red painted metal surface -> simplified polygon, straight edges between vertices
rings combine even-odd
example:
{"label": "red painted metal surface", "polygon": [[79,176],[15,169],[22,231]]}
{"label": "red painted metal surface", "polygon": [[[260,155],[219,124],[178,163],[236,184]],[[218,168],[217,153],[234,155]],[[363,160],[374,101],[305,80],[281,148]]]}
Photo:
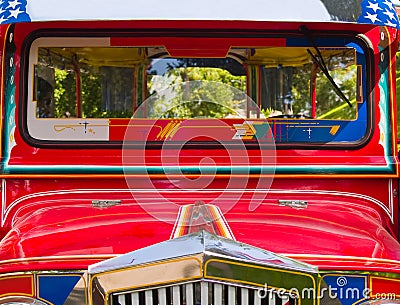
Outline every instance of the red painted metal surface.
{"label": "red painted metal surface", "polygon": [[32,275],[17,275],[4,278],[0,278],[0,297],[6,296],[10,296],[14,294],[31,297],[34,296],[34,281]]}
{"label": "red painted metal surface", "polygon": [[[89,148],[75,149],[69,149],[70,144],[60,143],[59,148],[34,147],[26,143],[21,136],[19,121],[17,125],[17,131],[14,136],[18,145],[14,147],[7,163],[8,167],[19,166],[27,168],[31,166],[44,166],[75,165],[96,166],[101,165],[105,167],[120,166],[123,154],[120,147],[103,149],[93,149],[93,145],[89,144]],[[334,149],[321,149],[317,147],[304,149],[280,149],[276,151],[276,166],[300,166],[311,164],[318,166],[332,166],[353,165],[382,166],[387,164],[387,162],[396,163],[394,159],[396,155],[395,146],[390,147],[391,151],[384,151],[384,147],[380,144],[381,136],[378,131],[379,118],[374,121],[374,132],[366,145],[357,149],[346,150]],[[91,23],[87,22],[67,23],[52,23],[52,27],[57,28],[69,29],[84,28],[90,30],[105,27],[110,31],[120,28],[127,27],[132,30],[144,27],[148,30],[173,28],[177,30],[202,28],[206,30],[211,28],[220,29],[228,26],[232,31],[243,30],[241,31],[252,30],[257,26],[253,23],[241,22],[237,23],[233,22],[194,22],[184,23],[176,21],[174,22],[119,22],[113,23],[107,22]],[[175,166],[177,162],[176,156],[179,152],[179,165],[183,166],[188,165],[199,164],[204,157],[211,157],[219,165],[229,165],[230,160],[226,156],[226,149],[205,150],[193,149],[178,150],[174,148],[164,147],[162,151],[157,149],[146,151],[146,165],[165,166]],[[15,58],[17,69],[20,69],[22,47],[25,37],[34,31],[49,27],[40,23],[32,24],[16,24],[15,29],[15,39],[17,48]],[[377,58],[379,51],[378,47],[380,34],[379,29],[368,26],[361,26],[358,30],[368,36],[373,43]],[[255,165],[260,164],[259,153],[255,150],[249,150],[245,153],[249,163]],[[299,24],[297,23],[281,24],[281,30],[298,30]],[[261,23],[257,25],[259,30],[274,30],[273,24]],[[118,138],[125,134],[119,127],[111,128],[111,133]],[[329,26],[322,24],[310,24],[310,29],[317,28],[325,31]],[[16,91],[16,100],[22,100],[26,97],[23,91]],[[24,74],[16,73],[15,83],[27,81],[19,76]],[[180,38],[167,38],[172,43],[182,43]],[[380,110],[378,103],[374,103],[374,113],[379,114]],[[133,161],[131,165],[144,165],[138,157],[137,162]],[[380,77],[378,69],[375,69],[376,84]],[[21,110],[17,107],[15,115],[19,116]],[[229,39],[230,44],[235,45],[235,39]],[[379,88],[375,87],[376,93],[379,96]],[[226,39],[220,39],[221,43],[226,43]],[[387,137],[394,137],[394,134],[388,134]],[[352,30],[356,30],[357,26],[353,25]],[[342,25],[338,25],[338,30],[342,29]],[[394,117],[394,108],[390,109]],[[389,35],[394,34],[391,29]],[[256,39],[254,43],[261,43]],[[389,159],[385,154],[389,154]]]}
{"label": "red painted metal surface", "polygon": [[371,289],[373,292],[373,296],[375,297],[384,296],[389,297],[395,295],[397,299],[399,296],[400,298],[400,281],[396,279],[391,279],[375,277],[371,277]]}
{"label": "red painted metal surface", "polygon": [[[25,194],[27,199],[10,204],[5,224],[11,228],[0,246],[0,260],[8,261],[13,260],[13,264],[0,264],[0,268],[9,271],[14,268],[15,260],[44,257],[66,257],[66,261],[60,262],[56,260],[45,264],[46,268],[68,268],[71,258],[67,257],[116,255],[135,250],[170,238],[178,212],[178,206],[192,204],[198,199],[211,204],[222,195],[222,190],[186,191],[184,197],[179,189],[161,192],[166,201],[156,204],[152,203],[152,211],[158,211],[150,215],[146,203],[153,194],[145,189],[133,191],[134,200],[130,192],[118,187],[121,183],[116,180],[112,183],[99,183],[96,189],[77,188],[82,184],[91,185],[91,181],[65,181],[65,188],[57,191],[38,192],[48,187],[42,180],[30,180],[29,184],[32,195]],[[342,187],[328,191],[324,188],[332,184],[332,181],[306,180],[308,186],[313,186],[311,190],[295,189],[296,179],[275,181],[272,188],[262,202],[253,212],[249,208],[252,191],[232,191],[224,194],[227,203],[229,199],[238,201],[224,214],[227,222],[237,240],[275,252],[298,256],[307,261],[314,258],[321,267],[351,268],[358,270],[364,268],[365,260],[355,261],[349,266],[349,260],[340,263],[337,259],[319,262],[319,257],[361,257],[388,261],[374,266],[381,271],[385,271],[384,265],[392,261],[400,260],[400,245],[387,230],[392,225],[388,214],[395,213],[384,206],[378,206],[376,199],[356,192],[370,188],[373,195],[379,187],[383,195],[387,190],[387,185],[379,185],[379,181],[360,180],[356,184],[350,179],[341,183],[335,182]],[[279,206],[278,200],[305,200],[309,203],[306,209],[296,209],[285,206]],[[101,199],[122,200],[119,205],[101,209],[93,207],[92,201]],[[86,268],[87,258],[83,258],[78,268]],[[283,185],[292,185],[291,192],[284,191]],[[157,187],[166,186],[165,181],[158,181]],[[15,186],[19,186],[19,181],[15,181]],[[44,267],[42,263],[33,265]],[[364,186],[355,189],[358,184]],[[221,202],[220,209],[225,208]],[[384,202],[386,195],[381,198]]]}
{"label": "red painted metal surface", "polygon": [[[102,147],[69,148],[64,144],[57,147],[34,146],[26,142],[21,135],[21,120],[17,120],[15,138],[16,144],[7,162],[8,166],[30,166],[39,168],[36,172],[23,174],[3,172],[3,179],[1,225],[0,237],[4,237],[0,243],[0,273],[39,270],[85,270],[90,264],[169,239],[173,231],[180,206],[193,204],[198,200],[220,207],[233,234],[237,240],[316,265],[322,270],[335,270],[400,273],[400,246],[398,240],[398,166],[395,127],[387,136],[393,145],[388,148],[383,147],[379,130],[380,106],[376,101],[371,110],[376,116],[372,123],[370,140],[363,146],[356,149],[295,148],[287,147],[277,150],[276,165],[284,167],[298,166],[305,169],[309,166],[349,167],[353,165],[376,167],[390,163],[395,167],[392,173],[363,173],[351,172],[330,175],[323,171],[319,172],[279,173],[268,190],[256,188],[262,179],[255,175],[232,177],[228,174],[218,176],[203,190],[192,189],[192,181],[200,175],[173,175],[157,174],[145,176],[134,175],[126,181],[122,174],[70,173],[67,166],[102,166],[106,168],[123,165],[121,147],[106,148]],[[25,83],[24,75],[20,70],[24,59],[24,38],[33,31],[54,27],[69,30],[84,28],[94,31],[105,28],[112,32],[122,29],[221,30],[241,31],[266,30],[295,31],[300,23],[208,22],[152,21],[148,22],[91,22],[18,24],[15,28],[16,51],[15,58],[17,69],[15,83]],[[229,165],[230,161],[224,149],[194,149],[180,150],[169,148],[162,151],[155,149],[146,151],[146,165],[156,166],[199,165],[204,158],[212,157],[217,166]],[[370,38],[375,59],[379,61],[379,28],[353,25],[352,29]],[[395,126],[394,79],[394,65],[388,69],[392,80],[388,124]],[[307,208],[297,209],[280,205],[280,200],[307,201]],[[92,206],[95,200],[120,200],[120,204],[102,209]],[[66,172],[54,174],[39,171],[41,166],[55,167],[65,165]],[[376,73],[371,76],[374,90],[373,98],[379,96],[378,82],[380,77],[378,69],[371,69]],[[247,150],[248,164],[258,164],[260,159],[257,150]],[[11,290],[12,280],[0,283],[0,294]],[[255,192],[264,199],[253,209],[250,202]],[[310,24],[310,29],[330,30],[329,24]],[[113,45],[129,45],[130,39],[112,39]],[[124,128],[116,127],[111,130],[116,139],[124,134]],[[16,91],[16,100],[24,100],[25,94],[22,89]],[[183,41],[169,37],[166,42],[175,46]],[[226,45],[219,39],[219,51],[226,49]],[[337,24],[337,30],[349,30],[343,24]],[[15,116],[21,116],[21,109],[17,108]],[[376,279],[377,283],[385,285],[384,280]],[[145,165],[138,161],[129,165]],[[0,28],[4,37],[5,26]],[[394,35],[395,31],[390,29],[389,34]],[[391,56],[397,51],[393,47]],[[195,38],[193,44],[200,44]]]}

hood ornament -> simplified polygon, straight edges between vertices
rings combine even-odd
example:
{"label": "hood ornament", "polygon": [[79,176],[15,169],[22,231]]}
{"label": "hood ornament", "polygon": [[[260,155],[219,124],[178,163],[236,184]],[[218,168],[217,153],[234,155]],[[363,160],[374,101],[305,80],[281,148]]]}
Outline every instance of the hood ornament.
{"label": "hood ornament", "polygon": [[235,238],[224,216],[219,207],[211,204],[206,204],[200,200],[193,204],[185,205],[180,207],[175,225],[171,235],[171,239],[200,231],[205,231],[217,235],[235,240]]}

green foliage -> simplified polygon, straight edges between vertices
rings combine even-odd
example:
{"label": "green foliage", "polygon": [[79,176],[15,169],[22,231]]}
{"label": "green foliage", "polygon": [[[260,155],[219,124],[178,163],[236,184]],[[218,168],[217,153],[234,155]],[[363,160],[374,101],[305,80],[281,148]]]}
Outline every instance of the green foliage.
{"label": "green foliage", "polygon": [[[223,118],[231,115],[237,116],[236,112],[240,112],[246,89],[246,81],[245,76],[234,76],[224,69],[214,68],[191,67],[187,68],[181,67],[169,71],[168,75],[165,76],[170,82],[164,92],[160,91],[154,90],[155,96],[152,97],[150,117],[177,118],[197,118],[201,117],[216,118]],[[149,88],[157,87],[151,80],[148,84]]]}
{"label": "green foliage", "polygon": [[270,107],[266,108],[264,108],[260,109],[260,110],[262,114],[266,118],[270,117],[271,115],[274,111],[274,109]]}
{"label": "green foliage", "polygon": [[[282,68],[276,73],[267,73],[263,76],[268,78],[269,87],[265,88],[271,92],[264,97],[270,104],[266,103],[263,113],[267,116],[272,114],[289,114],[285,108],[285,102],[290,103],[291,110],[294,115],[303,114],[307,117],[311,115],[312,102],[310,89],[311,85],[313,65],[311,63],[306,65],[290,68]],[[316,75],[316,102],[317,118],[336,119],[340,119],[347,120],[356,118],[356,107],[345,107],[340,108],[340,112],[337,107],[343,104],[343,100],[337,94],[333,86],[324,73],[320,71]],[[357,81],[357,67],[353,64],[354,58],[349,51],[349,55],[345,54],[341,56],[333,56],[330,58],[325,58],[328,67],[331,67],[330,74],[345,95],[350,100],[355,100]],[[273,92],[275,88],[276,92]]]}
{"label": "green foliage", "polygon": [[75,78],[74,74],[64,70],[55,69],[55,77],[54,100],[55,105],[53,117],[60,118],[64,116],[68,113],[72,116],[76,116],[76,90]]}
{"label": "green foliage", "polygon": [[[356,107],[351,107],[338,96],[329,80],[321,73],[319,73],[317,84],[317,117],[329,119],[335,119],[348,120],[356,118]],[[334,70],[330,72],[332,77],[341,89],[343,93],[349,100],[354,102],[356,98],[356,86],[357,88],[356,79],[356,66],[350,66],[343,69]],[[347,107],[342,107],[336,111],[331,111],[344,103]],[[329,116],[325,114],[329,112]]]}
{"label": "green foliage", "polygon": [[[164,76],[153,75],[148,81],[149,95],[154,94],[150,99],[150,105],[145,117],[184,118],[218,118],[246,116],[246,75],[234,75],[225,69],[205,67],[188,67],[183,66],[171,67]],[[130,117],[133,111],[132,106],[132,69],[126,68],[105,68],[83,67],[81,74],[82,117],[100,118],[107,117]],[[319,72],[317,76],[317,117],[333,119],[354,119],[356,115],[356,107],[343,107],[343,102],[333,89],[332,85],[323,73]],[[76,83],[74,71],[55,69],[54,108],[53,116],[59,118],[69,113],[72,117],[76,116]],[[289,84],[293,100],[293,114],[300,113],[311,108],[310,89],[311,65],[293,68],[292,79]],[[333,69],[330,73],[349,100],[355,100],[356,86],[356,65],[350,65]],[[335,62],[327,62],[333,66],[352,61],[352,57],[344,55]],[[263,109],[266,118],[275,109]],[[108,102],[110,106],[104,105]]]}
{"label": "green foliage", "polygon": [[294,101],[293,106],[293,113],[297,114],[311,107],[310,92],[310,83],[311,77],[310,73],[311,69],[311,65],[304,65],[306,66],[296,67],[295,69],[296,73],[293,73],[293,80],[292,93]]}
{"label": "green foliage", "polygon": [[[81,72],[81,89],[82,111],[82,117],[93,118],[132,117],[131,100],[132,100],[131,96],[129,97],[130,109],[126,110],[120,105],[122,109],[109,109],[107,110],[102,107],[102,101],[104,98],[102,95],[103,91],[102,84],[104,75],[95,70],[94,68],[90,69],[87,68]],[[74,72],[59,69],[55,69],[55,77],[54,100],[55,105],[53,116],[57,118],[65,117],[67,113],[72,117],[76,117],[76,77]],[[126,86],[126,73],[117,74],[109,78],[113,81],[113,87],[114,91],[118,91],[118,89]],[[123,103],[125,101],[125,97],[121,98]]]}
{"label": "green foliage", "polygon": [[108,114],[101,110],[101,103],[102,99],[101,92],[101,76],[94,73],[82,73],[81,76],[82,84],[81,82],[82,111],[83,117],[94,118],[99,118],[103,117]]}

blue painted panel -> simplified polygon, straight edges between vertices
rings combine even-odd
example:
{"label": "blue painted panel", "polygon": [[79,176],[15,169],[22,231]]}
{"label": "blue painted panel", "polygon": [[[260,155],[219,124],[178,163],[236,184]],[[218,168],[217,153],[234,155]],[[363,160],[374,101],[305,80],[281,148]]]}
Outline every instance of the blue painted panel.
{"label": "blue painted panel", "polygon": [[336,275],[334,276],[324,276],[323,278],[330,290],[329,294],[332,298],[336,297],[340,301],[342,305],[352,305],[357,302],[367,297],[369,293],[369,289],[367,287],[367,276],[342,276]]}
{"label": "blue painted panel", "polygon": [[39,288],[39,297],[55,305],[63,305],[69,295],[72,291],[75,286],[81,278],[80,276],[70,276],[66,275],[62,276],[56,276],[50,275],[48,276],[38,276]]}

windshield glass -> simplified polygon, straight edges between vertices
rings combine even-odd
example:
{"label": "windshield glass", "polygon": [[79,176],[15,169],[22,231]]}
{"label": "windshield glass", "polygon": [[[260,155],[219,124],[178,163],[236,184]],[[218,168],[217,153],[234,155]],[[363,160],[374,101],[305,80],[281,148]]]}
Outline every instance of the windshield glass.
{"label": "windshield glass", "polygon": [[[329,46],[318,46],[330,75],[350,102],[350,106],[336,93],[331,83],[310,54],[310,46],[300,46],[230,47],[223,57],[220,51],[172,50],[164,46],[104,46],[96,40],[84,44],[82,40],[71,39],[71,47],[66,41],[61,47],[59,41],[52,46],[52,38],[46,38],[44,43],[40,41],[31,49],[31,66],[34,86],[31,99],[32,103],[28,103],[28,128],[31,136],[40,140],[83,140],[122,141],[123,128],[131,118],[136,119],[160,120],[162,126],[168,125],[168,120],[184,120],[187,125],[194,119],[205,119],[204,124],[212,124],[210,120],[215,119],[224,120],[235,132],[235,125],[252,119],[256,125],[264,123],[274,126],[274,136],[277,143],[296,142],[300,143],[355,142],[362,138],[366,130],[366,109],[362,94],[363,54],[360,47],[352,43],[337,45],[334,40]],[[45,125],[56,132],[39,132]],[[357,132],[349,132],[349,124],[357,127]],[[198,81],[209,85],[194,86]]]}

